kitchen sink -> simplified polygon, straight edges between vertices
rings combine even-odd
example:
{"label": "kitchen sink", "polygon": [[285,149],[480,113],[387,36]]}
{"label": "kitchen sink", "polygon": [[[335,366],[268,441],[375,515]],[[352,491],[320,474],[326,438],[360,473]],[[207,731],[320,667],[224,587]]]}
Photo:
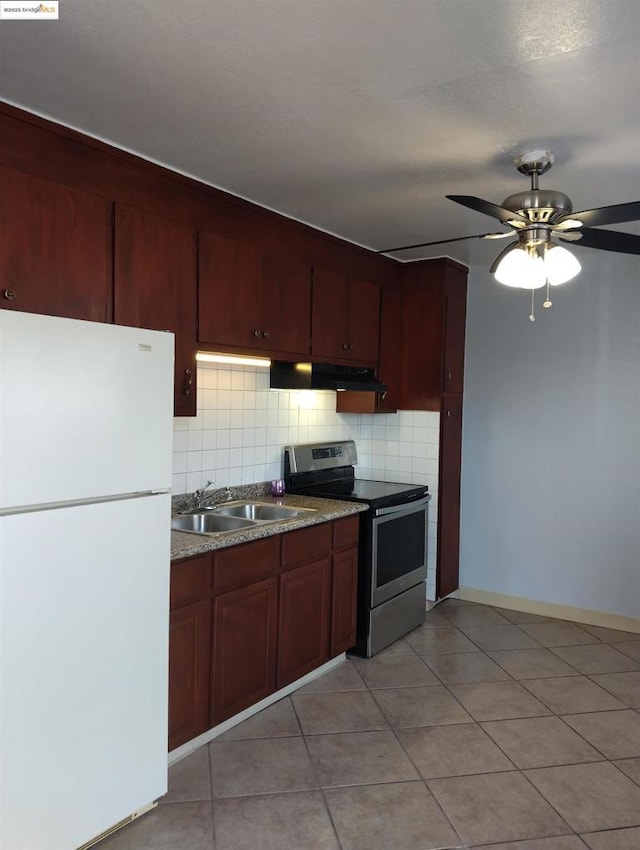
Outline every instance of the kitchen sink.
{"label": "kitchen sink", "polygon": [[171,521],[171,528],[177,530],[201,533],[216,533],[232,531],[251,527],[256,524],[252,521],[232,516],[221,515],[215,512],[209,512],[195,513],[173,517]]}
{"label": "kitchen sink", "polygon": [[309,513],[314,513],[315,509],[290,507],[263,503],[238,501],[214,506],[206,507],[173,517],[171,521],[171,529],[203,534],[214,534],[240,530],[294,518]]}
{"label": "kitchen sink", "polygon": [[287,519],[302,515],[310,510],[283,506],[258,503],[245,503],[226,506],[219,506],[216,510],[216,514],[228,517],[235,517],[261,521],[275,521]]}

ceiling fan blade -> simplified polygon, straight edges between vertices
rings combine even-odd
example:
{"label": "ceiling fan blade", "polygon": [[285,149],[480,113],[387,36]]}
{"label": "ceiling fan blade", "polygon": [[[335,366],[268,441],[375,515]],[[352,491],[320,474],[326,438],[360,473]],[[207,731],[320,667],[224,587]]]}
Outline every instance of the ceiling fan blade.
{"label": "ceiling fan blade", "polygon": [[481,238],[491,240],[496,240],[505,238],[513,236],[517,234],[517,230],[510,230],[505,232],[487,233],[480,237]]}
{"label": "ceiling fan blade", "polygon": [[565,234],[557,233],[558,238],[564,241],[570,241],[579,246],[629,254],[640,254],[640,236],[620,232],[585,228],[577,232],[570,234],[571,239],[565,239]]}
{"label": "ceiling fan blade", "polygon": [[580,240],[582,235],[581,231],[576,230],[564,232],[554,230],[552,231],[560,238],[564,241],[571,242],[576,242]]}
{"label": "ceiling fan blade", "polygon": [[640,202],[627,203],[609,206],[571,213],[563,216],[557,221],[559,223],[566,219],[576,219],[582,222],[586,227],[601,226],[620,223],[630,221],[640,220]]}
{"label": "ceiling fan blade", "polygon": [[[381,254],[390,253],[417,248],[428,247],[434,246],[472,239],[480,239],[489,236],[493,236],[493,234],[478,234],[480,235],[475,235],[459,237],[449,239],[439,240],[431,242],[414,244],[376,251],[376,253]],[[504,235],[510,235],[509,233]]]}
{"label": "ceiling fan blade", "polygon": [[495,259],[490,268],[489,272],[493,274],[496,270],[500,262],[504,256],[514,249],[514,248],[518,243],[517,241],[509,244],[501,251]]}
{"label": "ceiling fan blade", "polygon": [[472,196],[460,195],[446,195],[448,199],[467,207],[473,210],[496,218],[502,222],[522,222],[526,224],[530,223],[528,219],[518,213],[499,206],[485,200]]}

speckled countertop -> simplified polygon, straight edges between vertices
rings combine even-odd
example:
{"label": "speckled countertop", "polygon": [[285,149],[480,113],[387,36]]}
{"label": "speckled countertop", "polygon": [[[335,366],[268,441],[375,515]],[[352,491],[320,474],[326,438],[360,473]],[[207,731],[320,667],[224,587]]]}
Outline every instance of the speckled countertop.
{"label": "speckled countertop", "polygon": [[[177,560],[219,549],[229,547],[274,535],[341,518],[367,510],[367,504],[356,502],[346,502],[330,499],[315,498],[297,495],[287,495],[277,498],[264,493],[258,495],[250,495],[252,501],[273,505],[280,504],[292,507],[311,508],[314,512],[288,519],[244,529],[207,535],[171,530],[171,561]],[[234,498],[248,498],[249,494],[241,495],[234,493]]]}

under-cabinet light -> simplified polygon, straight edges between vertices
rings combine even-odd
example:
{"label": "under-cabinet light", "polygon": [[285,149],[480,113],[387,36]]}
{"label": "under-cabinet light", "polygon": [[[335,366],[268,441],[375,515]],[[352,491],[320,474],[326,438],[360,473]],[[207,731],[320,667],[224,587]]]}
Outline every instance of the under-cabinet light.
{"label": "under-cabinet light", "polygon": [[196,352],[196,360],[200,362],[207,362],[228,364],[235,365],[254,366],[269,368],[271,363],[270,359],[264,358],[234,355],[218,354],[206,352]]}

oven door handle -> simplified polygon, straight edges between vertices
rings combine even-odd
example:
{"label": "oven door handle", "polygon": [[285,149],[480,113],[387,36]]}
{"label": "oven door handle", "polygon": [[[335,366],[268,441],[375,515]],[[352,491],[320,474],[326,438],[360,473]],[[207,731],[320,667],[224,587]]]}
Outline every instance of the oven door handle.
{"label": "oven door handle", "polygon": [[374,515],[375,517],[392,514],[401,513],[408,513],[425,507],[431,499],[431,494],[414,501],[406,502],[388,507],[375,510]]}

